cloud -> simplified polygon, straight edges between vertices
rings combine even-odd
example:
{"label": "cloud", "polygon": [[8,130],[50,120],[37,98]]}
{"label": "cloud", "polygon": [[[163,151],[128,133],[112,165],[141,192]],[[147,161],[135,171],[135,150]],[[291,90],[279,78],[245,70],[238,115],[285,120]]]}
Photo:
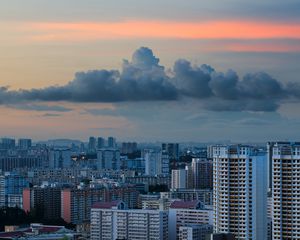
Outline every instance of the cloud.
{"label": "cloud", "polygon": [[61,114],[47,113],[45,114],[43,114],[42,117],[58,117],[63,116]]}
{"label": "cloud", "polygon": [[73,109],[61,106],[53,105],[29,104],[15,104],[13,105],[8,105],[8,107],[14,108],[22,110],[37,111],[45,111],[62,112],[68,112],[72,110]]}
{"label": "cloud", "polygon": [[[181,59],[176,61],[171,71],[166,71],[164,67],[159,64],[159,59],[153,53],[151,49],[145,47],[141,47],[133,53],[132,61],[124,60],[121,71],[115,70],[92,70],[85,72],[79,72],[75,74],[75,78],[67,84],[60,86],[50,86],[45,88],[35,89],[29,89],[11,90],[7,87],[0,87],[0,104],[12,105],[18,108],[40,111],[56,111],[60,112],[72,110],[64,107],[33,104],[35,102],[55,102],[59,101],[85,103],[85,102],[92,103],[109,102],[113,103],[122,102],[126,102],[179,101],[184,98],[188,98],[196,100],[201,104],[203,108],[214,111],[260,111],[265,112],[276,111],[284,101],[300,101],[300,84],[296,82],[289,82],[285,84],[275,79],[265,72],[249,73],[240,79],[237,73],[233,70],[229,70],[224,73],[216,71],[214,68],[206,64],[200,65],[194,65],[187,60]],[[91,114],[100,114],[95,112],[91,112]]]}

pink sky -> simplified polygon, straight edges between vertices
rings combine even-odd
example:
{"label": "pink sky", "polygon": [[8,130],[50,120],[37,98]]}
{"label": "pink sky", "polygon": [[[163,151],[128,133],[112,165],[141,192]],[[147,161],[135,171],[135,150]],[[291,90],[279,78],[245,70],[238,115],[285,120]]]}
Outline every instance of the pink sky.
{"label": "pink sky", "polygon": [[222,21],[200,22],[181,22],[159,21],[125,21],[123,22],[74,22],[70,23],[66,22],[41,22],[25,23],[21,26],[27,31],[35,34],[31,35],[32,39],[39,40],[67,41],[68,40],[81,40],[85,41],[101,39],[126,38],[170,38],[193,39],[262,39],[281,38],[300,39],[300,24],[286,24],[270,22],[240,21]]}

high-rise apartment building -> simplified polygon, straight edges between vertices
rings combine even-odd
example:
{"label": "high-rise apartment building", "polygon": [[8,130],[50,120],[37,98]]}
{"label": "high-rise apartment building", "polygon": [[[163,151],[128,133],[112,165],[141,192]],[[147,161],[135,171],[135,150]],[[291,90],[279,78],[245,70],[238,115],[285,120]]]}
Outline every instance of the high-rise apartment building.
{"label": "high-rise apartment building", "polygon": [[72,154],[71,149],[65,148],[60,148],[55,149],[51,149],[49,153],[49,164],[50,168],[59,169],[66,168],[70,168],[72,165],[72,157],[71,159]]}
{"label": "high-rise apartment building", "polygon": [[159,210],[141,210],[137,209],[127,210],[123,201],[113,201],[111,202],[100,202],[93,205],[91,212],[91,240],[101,240],[124,239],[147,240],[168,240],[168,212]]}
{"label": "high-rise apartment building", "polygon": [[175,159],[176,160],[180,159],[179,158],[179,144],[177,143],[163,143],[162,146],[162,151],[166,151],[169,155],[171,160]]}
{"label": "high-rise apartment building", "polygon": [[162,175],[164,176],[169,175],[169,163],[170,163],[169,159],[169,155],[164,151],[160,151],[152,149],[146,149],[143,151],[143,155],[145,162],[145,174],[151,176]]}
{"label": "high-rise apartment building", "polygon": [[191,188],[200,189],[212,189],[213,187],[213,162],[214,161],[203,158],[194,158],[192,159],[191,168],[191,172],[192,176],[191,176],[193,183],[193,187]]}
{"label": "high-rise apartment building", "polygon": [[32,144],[32,140],[30,139],[19,139],[18,142],[18,148],[22,150],[26,150],[30,148],[31,148]]}
{"label": "high-rise apartment building", "polygon": [[105,147],[105,139],[101,137],[98,137],[97,142],[97,149],[100,149]]}
{"label": "high-rise apartment building", "polygon": [[107,148],[103,148],[105,149],[98,149],[97,154],[97,169],[100,170],[104,169],[119,170],[121,166],[120,155],[120,151],[117,149]]}
{"label": "high-rise apartment building", "polygon": [[70,222],[76,224],[80,224],[85,221],[90,219],[90,213],[92,205],[97,202],[105,202],[110,201],[121,200],[125,202],[128,207],[133,208],[138,208],[138,199],[139,193],[134,186],[122,187],[113,187],[111,188],[99,187],[79,186],[76,188],[66,188],[62,190],[61,195],[61,216],[66,222]]}
{"label": "high-rise apartment building", "polygon": [[267,175],[266,177],[267,163],[266,154],[258,152],[252,147],[239,145],[233,146],[218,146],[213,148],[214,184],[214,232],[219,233],[233,233],[238,240],[258,240],[267,239]]}
{"label": "high-rise apartment building", "polygon": [[51,186],[45,186],[41,187],[25,188],[23,191],[23,208],[25,212],[29,212],[34,209],[37,215],[43,219],[52,219],[50,220],[59,219],[61,216],[61,192],[62,188],[61,187]]}
{"label": "high-rise apartment building", "polygon": [[107,141],[109,149],[110,148],[116,148],[117,144],[116,143],[116,139],[113,137],[108,137],[108,141]]}
{"label": "high-rise apartment building", "polygon": [[185,169],[175,169],[177,170],[172,170],[171,179],[171,189],[185,189],[187,186],[187,170]]}
{"label": "high-rise apartment building", "polygon": [[273,200],[272,231],[272,239],[277,240],[300,239],[300,143],[276,143],[273,145],[272,160],[272,196]]}
{"label": "high-rise apartment building", "polygon": [[14,173],[8,173],[8,172],[0,176],[0,207],[13,207],[17,206],[21,208],[22,208],[23,204],[23,196],[22,198],[23,189],[29,186],[29,184],[26,179],[18,174]]}
{"label": "high-rise apartment building", "polygon": [[61,216],[66,222],[76,224],[80,224],[90,219],[90,214],[91,208],[93,204],[99,201],[104,201],[104,189],[90,188],[66,188],[61,191]]}
{"label": "high-rise apartment building", "polygon": [[91,136],[90,138],[89,136],[88,149],[88,153],[95,153],[96,151],[96,138]]}
{"label": "high-rise apartment building", "polygon": [[135,142],[123,142],[121,148],[121,153],[124,154],[129,154],[133,153],[137,151],[137,143]]}
{"label": "high-rise apartment building", "polygon": [[15,139],[9,138],[0,138],[0,149],[11,149],[15,148]]}

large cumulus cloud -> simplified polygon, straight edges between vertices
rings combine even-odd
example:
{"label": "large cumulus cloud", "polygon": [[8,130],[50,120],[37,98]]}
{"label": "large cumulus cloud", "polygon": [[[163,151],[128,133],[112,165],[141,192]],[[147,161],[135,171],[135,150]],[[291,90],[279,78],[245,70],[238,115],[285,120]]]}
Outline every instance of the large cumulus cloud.
{"label": "large cumulus cloud", "polygon": [[215,111],[276,111],[282,102],[292,100],[300,101],[300,83],[291,82],[284,84],[275,79],[268,74],[263,72],[246,74],[241,80],[235,70],[229,70],[224,73],[216,71],[214,68],[206,64],[200,65],[192,65],[192,63],[184,59],[177,60],[174,65],[171,73],[167,72],[164,67],[159,64],[159,59],[153,53],[151,49],[142,47],[134,52],[131,61],[124,60],[121,71],[115,70],[93,70],[85,72],[79,72],[75,74],[75,78],[67,84],[60,86],[50,86],[45,88],[24,90],[11,90],[7,87],[0,87],[0,104],[4,104],[8,105],[39,101],[52,102],[58,101],[77,102],[111,102],[134,101],[179,101],[182,97],[197,99],[207,109]]}

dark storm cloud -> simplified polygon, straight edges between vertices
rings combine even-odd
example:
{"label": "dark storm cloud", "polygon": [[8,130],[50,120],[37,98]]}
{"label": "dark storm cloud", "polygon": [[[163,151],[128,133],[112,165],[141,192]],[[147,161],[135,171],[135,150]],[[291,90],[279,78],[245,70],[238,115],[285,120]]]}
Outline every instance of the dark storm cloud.
{"label": "dark storm cloud", "polygon": [[[74,79],[65,85],[61,86],[52,86],[40,89],[18,90],[11,90],[7,87],[0,87],[0,104],[13,105],[23,104],[40,101],[49,102],[61,101],[72,102],[120,102],[131,101],[135,102],[144,101],[170,101],[179,100],[183,97],[197,99],[202,104],[204,108],[215,111],[276,111],[283,101],[295,100],[300,101],[300,84],[291,82],[286,84],[280,82],[264,72],[246,74],[241,80],[235,71],[229,69],[226,73],[218,72],[212,67],[208,65],[192,65],[189,61],[182,59],[176,61],[172,70],[171,74],[167,74],[163,66],[159,65],[159,59],[155,57],[151,49],[143,47],[134,52],[133,56],[131,61],[124,60],[121,71],[115,70],[94,70],[76,73]],[[42,110],[38,105],[31,105],[31,109]],[[53,111],[67,111],[70,109],[61,109],[56,107]]]}

